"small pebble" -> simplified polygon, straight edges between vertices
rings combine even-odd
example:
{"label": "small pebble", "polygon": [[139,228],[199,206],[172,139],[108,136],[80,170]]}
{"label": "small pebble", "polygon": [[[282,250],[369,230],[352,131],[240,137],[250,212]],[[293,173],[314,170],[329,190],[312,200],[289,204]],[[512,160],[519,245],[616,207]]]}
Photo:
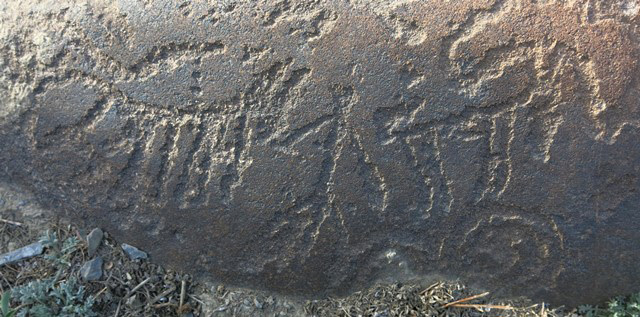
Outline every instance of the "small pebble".
{"label": "small pebble", "polygon": [[142,251],[137,248],[123,242],[122,247],[123,250],[131,260],[146,259],[148,257],[146,253]]}
{"label": "small pebble", "polygon": [[87,237],[88,251],[88,253],[89,257],[93,257],[93,256],[97,250],[100,245],[104,235],[103,231],[99,228],[96,228],[91,231]]}
{"label": "small pebble", "polygon": [[103,261],[99,256],[85,263],[81,268],[79,272],[83,280],[88,281],[94,281],[99,280],[102,276],[102,269]]}
{"label": "small pebble", "polygon": [[44,247],[39,241],[35,243],[31,244],[16,250],[0,255],[0,266],[18,261],[38,255],[42,254]]}

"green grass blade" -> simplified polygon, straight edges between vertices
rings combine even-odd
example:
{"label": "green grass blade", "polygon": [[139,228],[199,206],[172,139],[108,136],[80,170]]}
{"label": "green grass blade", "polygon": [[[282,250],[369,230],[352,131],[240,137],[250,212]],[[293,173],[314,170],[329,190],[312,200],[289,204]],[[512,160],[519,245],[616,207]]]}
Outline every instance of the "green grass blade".
{"label": "green grass blade", "polygon": [[10,297],[8,292],[4,292],[1,297],[1,308],[3,316],[9,316],[9,303]]}

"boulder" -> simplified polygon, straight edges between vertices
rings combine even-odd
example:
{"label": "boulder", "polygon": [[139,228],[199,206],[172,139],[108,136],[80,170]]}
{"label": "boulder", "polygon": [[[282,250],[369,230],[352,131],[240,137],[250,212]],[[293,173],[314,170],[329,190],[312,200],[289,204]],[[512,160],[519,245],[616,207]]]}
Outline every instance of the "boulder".
{"label": "boulder", "polygon": [[634,1],[583,0],[335,1],[63,1],[8,0],[0,6],[0,180],[21,187],[63,217],[103,230],[148,252],[155,261],[224,283],[312,297],[343,294],[381,280],[457,278],[499,295],[520,296],[571,306],[638,290],[640,283],[640,184],[640,134],[639,5]]}

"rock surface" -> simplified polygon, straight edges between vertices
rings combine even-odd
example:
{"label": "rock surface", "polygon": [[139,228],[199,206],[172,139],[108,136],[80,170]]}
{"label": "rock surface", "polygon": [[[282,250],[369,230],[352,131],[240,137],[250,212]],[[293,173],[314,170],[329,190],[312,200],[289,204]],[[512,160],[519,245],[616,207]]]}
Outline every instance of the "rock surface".
{"label": "rock surface", "polygon": [[0,255],[0,266],[17,262],[21,260],[33,257],[42,254],[44,247],[39,241],[35,243],[31,244],[13,251]]}
{"label": "rock surface", "polygon": [[91,226],[98,226],[148,251],[156,260],[223,282],[310,296],[337,294],[367,285],[377,278],[458,277],[501,294],[524,295],[558,304],[576,305],[638,290],[640,283],[640,189],[640,73],[638,69],[640,6],[636,0],[610,0],[310,1],[185,2],[128,0],[75,2],[9,0],[0,4],[0,180],[29,189],[45,205]]}
{"label": "rock surface", "polygon": [[125,243],[123,243],[121,247],[127,256],[132,260],[134,260],[147,259],[148,255],[144,252],[135,247]]}
{"label": "rock surface", "polygon": [[79,271],[80,275],[84,281],[94,281],[98,280],[102,277],[102,273],[103,259],[99,256],[83,264]]}
{"label": "rock surface", "polygon": [[104,235],[103,231],[99,228],[94,228],[87,236],[86,238],[88,251],[88,256],[91,257],[93,256],[99,247],[101,243],[104,236]]}

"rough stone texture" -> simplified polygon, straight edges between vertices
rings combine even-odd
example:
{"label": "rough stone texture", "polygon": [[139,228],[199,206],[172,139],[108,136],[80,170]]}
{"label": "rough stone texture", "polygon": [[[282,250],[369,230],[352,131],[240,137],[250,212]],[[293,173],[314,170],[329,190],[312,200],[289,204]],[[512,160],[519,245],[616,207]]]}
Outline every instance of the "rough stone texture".
{"label": "rough stone texture", "polygon": [[84,263],[82,267],[80,268],[79,273],[84,281],[94,281],[99,280],[102,276],[102,271],[103,261],[102,257],[98,256],[98,257]]}
{"label": "rough stone texture", "polygon": [[640,174],[639,5],[636,0],[309,1],[189,2],[120,0],[80,2],[12,0],[0,3],[0,150],[0,179],[33,191],[42,203],[141,247],[157,260],[224,282],[310,296],[340,293],[361,287],[378,278],[457,277],[502,294],[523,295],[569,306],[636,290],[640,283],[640,195],[638,179]]}
{"label": "rough stone texture", "polygon": [[44,246],[39,242],[37,242],[32,244],[28,245],[16,250],[11,251],[7,253],[0,255],[0,266],[13,263],[18,261],[36,256],[42,254]]}
{"label": "rough stone texture", "polygon": [[132,260],[136,260],[147,259],[148,255],[144,252],[135,247],[125,243],[124,242],[121,246],[121,247],[125,253]]}
{"label": "rough stone texture", "polygon": [[104,235],[103,231],[99,228],[95,228],[87,235],[86,239],[87,243],[87,252],[89,257],[92,257],[98,249],[101,243],[104,236]]}

